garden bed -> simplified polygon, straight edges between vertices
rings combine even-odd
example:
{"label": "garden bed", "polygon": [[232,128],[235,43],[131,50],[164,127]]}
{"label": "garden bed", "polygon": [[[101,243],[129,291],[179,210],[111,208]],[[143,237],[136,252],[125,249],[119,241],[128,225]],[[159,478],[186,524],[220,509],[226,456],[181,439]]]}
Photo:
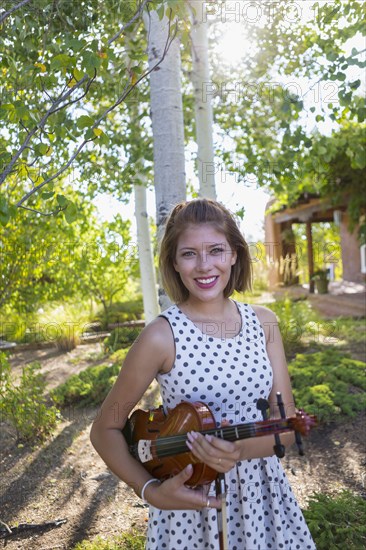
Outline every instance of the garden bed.
{"label": "garden bed", "polygon": [[[63,411],[63,418],[53,437],[44,444],[33,449],[16,445],[10,434],[5,430],[1,430],[1,465],[2,475],[1,520],[11,525],[19,523],[40,523],[58,520],[67,520],[58,527],[49,527],[42,531],[26,531],[7,540],[7,548],[33,550],[71,549],[82,540],[91,540],[98,536],[106,539],[134,529],[144,533],[147,519],[147,509],[129,488],[110,473],[89,442],[89,430],[97,409],[93,407],[84,409],[70,408]],[[314,492],[338,493],[343,489],[348,489],[363,496],[365,490],[364,483],[364,416],[360,414],[355,418],[346,422],[330,423],[313,431],[310,437],[305,443],[305,457],[299,457],[294,447],[282,461],[294,491],[302,507],[306,507],[308,499]],[[100,344],[87,344],[63,354],[54,350],[23,351],[12,355],[11,361],[14,372],[20,372],[22,365],[34,361],[40,362],[50,389],[54,388],[71,376],[91,365],[96,365],[106,361]],[[152,406],[156,398],[156,386],[152,385],[147,400],[141,406]]]}

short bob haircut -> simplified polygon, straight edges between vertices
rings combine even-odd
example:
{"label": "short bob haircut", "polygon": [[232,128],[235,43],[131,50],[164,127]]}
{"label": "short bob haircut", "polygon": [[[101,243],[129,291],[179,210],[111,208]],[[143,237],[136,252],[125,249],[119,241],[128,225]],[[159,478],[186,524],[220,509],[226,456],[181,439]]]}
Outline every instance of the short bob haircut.
{"label": "short bob haircut", "polygon": [[176,255],[178,240],[183,231],[189,226],[203,224],[209,224],[225,236],[232,250],[237,253],[236,263],[232,267],[229,281],[224,290],[224,297],[229,297],[234,291],[243,292],[251,289],[252,277],[252,269],[248,246],[242,235],[232,214],[219,202],[208,199],[193,199],[195,200],[181,202],[174,207],[166,221],[165,228],[160,247],[159,266],[163,286],[169,297],[176,303],[182,303],[188,299],[189,294],[174,266]]}

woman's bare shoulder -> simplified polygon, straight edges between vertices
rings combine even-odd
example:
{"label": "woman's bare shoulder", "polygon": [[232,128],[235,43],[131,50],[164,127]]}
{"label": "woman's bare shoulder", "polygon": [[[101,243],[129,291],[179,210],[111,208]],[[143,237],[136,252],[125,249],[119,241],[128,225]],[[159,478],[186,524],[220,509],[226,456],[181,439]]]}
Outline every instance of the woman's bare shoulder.
{"label": "woman's bare shoulder", "polygon": [[157,345],[167,344],[167,337],[172,338],[172,331],[169,323],[166,318],[162,316],[158,316],[153,320],[150,323],[149,322],[141,333],[138,339],[143,338],[146,342],[149,341]]}
{"label": "woman's bare shoulder", "polygon": [[132,346],[126,359],[134,358],[137,356],[147,362],[153,361],[157,367],[157,370],[164,372],[170,369],[174,361],[175,349],[173,334],[168,321],[163,317],[159,316],[149,323],[140,334]]}
{"label": "woman's bare shoulder", "polygon": [[262,324],[265,323],[273,322],[277,323],[277,317],[275,313],[267,307],[259,305],[251,305],[252,308],[256,314],[259,320]]}

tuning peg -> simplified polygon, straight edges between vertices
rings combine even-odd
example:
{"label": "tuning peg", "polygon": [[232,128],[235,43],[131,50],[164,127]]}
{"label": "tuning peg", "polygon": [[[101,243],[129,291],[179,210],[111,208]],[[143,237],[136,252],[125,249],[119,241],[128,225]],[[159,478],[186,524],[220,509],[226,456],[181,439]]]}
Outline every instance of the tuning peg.
{"label": "tuning peg", "polygon": [[267,410],[269,409],[269,403],[266,399],[260,398],[257,401],[256,406],[258,410],[260,410],[264,421],[265,420],[268,418]]}
{"label": "tuning peg", "polygon": [[298,447],[298,451],[300,456],[304,456],[305,453],[304,452],[301,435],[300,434],[298,431],[295,431],[295,439],[297,447]]}
{"label": "tuning peg", "polygon": [[[283,458],[285,455],[285,447],[281,442],[281,440],[279,434],[275,434],[275,442],[274,449],[275,453],[278,458]],[[281,418],[286,418],[286,417],[283,400],[282,401],[282,396],[280,392],[277,392],[276,396],[277,398],[277,404],[280,412]]]}
{"label": "tuning peg", "polygon": [[279,409],[280,414],[282,419],[286,418],[286,414],[283,401],[282,398],[282,394],[279,392],[278,391],[276,395],[277,401],[277,405]]}

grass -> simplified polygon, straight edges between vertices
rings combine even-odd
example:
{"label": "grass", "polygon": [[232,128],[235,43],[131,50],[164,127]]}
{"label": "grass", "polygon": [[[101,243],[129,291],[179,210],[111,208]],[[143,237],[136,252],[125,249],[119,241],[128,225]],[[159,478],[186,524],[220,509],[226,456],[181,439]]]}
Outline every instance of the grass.
{"label": "grass", "polygon": [[73,550],[145,550],[145,534],[135,530],[110,539],[105,539],[98,537],[90,541],[82,541],[75,546]]}

